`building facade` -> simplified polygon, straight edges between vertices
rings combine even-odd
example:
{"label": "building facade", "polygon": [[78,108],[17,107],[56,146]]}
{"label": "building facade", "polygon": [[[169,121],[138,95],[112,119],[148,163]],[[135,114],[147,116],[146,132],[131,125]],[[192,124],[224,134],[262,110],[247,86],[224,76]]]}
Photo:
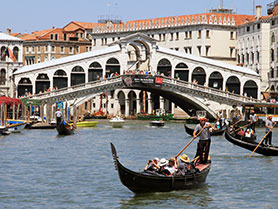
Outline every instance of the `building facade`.
{"label": "building facade", "polygon": [[[16,86],[14,86],[14,78],[13,73],[17,71],[23,64],[23,40],[3,33],[0,33],[0,52],[1,50],[0,59],[0,95],[10,96],[11,97],[15,97],[16,95]],[[7,56],[5,52],[7,49],[11,50],[11,51],[15,57],[16,60],[13,61],[12,59]]]}

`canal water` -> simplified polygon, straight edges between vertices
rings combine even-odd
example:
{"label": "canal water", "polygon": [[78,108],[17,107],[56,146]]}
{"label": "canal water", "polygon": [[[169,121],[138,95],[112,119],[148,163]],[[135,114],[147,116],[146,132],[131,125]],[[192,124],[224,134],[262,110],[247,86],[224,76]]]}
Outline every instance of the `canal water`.
{"label": "canal water", "polygon": [[[97,128],[80,128],[78,133],[72,136],[58,137],[56,130],[25,130],[20,134],[13,134],[9,136],[1,136],[0,141],[0,208],[68,208],[150,208],[246,208],[278,208],[278,192],[277,188],[278,166],[278,157],[264,157],[255,153],[251,159],[247,158],[251,152],[236,146],[227,141],[223,136],[213,137],[211,147],[212,167],[204,186],[194,190],[136,195],[122,185],[113,164],[110,146],[110,142],[115,143],[120,161],[127,167],[136,171],[141,170],[145,167],[147,160],[157,157],[163,157],[168,158],[177,154],[192,138],[186,134],[182,123],[168,123],[162,128],[152,128],[147,121],[127,121],[124,129],[112,129],[108,121],[100,121]],[[196,147],[197,139],[184,151],[190,158],[194,158]],[[257,129],[258,138],[262,138],[264,134],[264,129]],[[274,130],[274,137],[277,136],[278,130]],[[274,139],[273,144],[278,144],[278,139]]]}

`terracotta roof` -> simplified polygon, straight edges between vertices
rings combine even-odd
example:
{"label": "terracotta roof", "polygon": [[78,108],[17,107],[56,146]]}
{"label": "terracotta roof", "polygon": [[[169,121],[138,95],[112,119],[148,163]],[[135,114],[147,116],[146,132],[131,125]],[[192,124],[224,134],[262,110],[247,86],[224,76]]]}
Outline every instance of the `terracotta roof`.
{"label": "terracotta roof", "polygon": [[80,29],[80,27],[84,29],[92,29],[94,27],[106,25],[107,24],[99,23],[93,23],[85,22],[73,21],[71,22],[65,26],[64,27],[63,29],[66,31],[74,31],[78,29]]}
{"label": "terracotta roof", "polygon": [[141,23],[148,24],[153,21],[159,21],[166,22],[164,21],[170,22],[175,20],[179,21],[179,20],[183,21],[185,19],[191,19],[189,20],[201,18],[205,17],[209,20],[210,17],[214,17],[218,18],[216,20],[218,24],[220,20],[220,17],[223,22],[224,18],[227,20],[229,18],[231,22],[233,17],[235,21],[235,25],[239,25],[244,23],[244,21],[250,21],[255,20],[255,16],[253,15],[249,15],[231,14],[213,13],[202,13],[200,14],[187,15],[179,16],[174,16],[158,18],[149,19],[139,20],[135,20],[126,22],[126,25],[130,25],[135,23]]}

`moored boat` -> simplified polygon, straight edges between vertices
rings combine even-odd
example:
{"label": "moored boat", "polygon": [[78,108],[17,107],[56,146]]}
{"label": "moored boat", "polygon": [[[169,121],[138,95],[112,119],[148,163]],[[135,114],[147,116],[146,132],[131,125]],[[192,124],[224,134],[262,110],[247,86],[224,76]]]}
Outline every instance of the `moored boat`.
{"label": "moored boat", "polygon": [[78,127],[96,127],[98,123],[98,121],[83,121],[81,122],[77,122],[76,125]]}
{"label": "moored boat", "polygon": [[[238,146],[246,149],[252,151],[256,148],[259,143],[253,140],[239,139],[235,137],[227,130],[226,132],[225,130],[225,138],[230,142]],[[256,150],[255,152],[263,155],[270,156],[278,156],[278,147],[276,146],[269,146],[263,145],[261,144]]]}
{"label": "moored boat", "polygon": [[161,120],[153,120],[155,121],[151,121],[150,124],[151,126],[155,126],[160,127],[164,126],[165,122]]}
{"label": "moored boat", "polygon": [[[214,130],[211,132],[211,136],[218,136],[223,135],[224,131],[225,133],[226,126],[225,126],[223,127],[221,128],[223,129]],[[193,136],[194,129],[187,126],[185,122],[184,125],[186,133],[192,136]]]}
{"label": "moored boat", "polygon": [[113,144],[111,143],[112,156],[113,156],[115,167],[118,172],[122,184],[135,193],[159,192],[167,192],[175,190],[184,190],[199,187],[205,183],[206,178],[211,166],[211,163],[205,164],[206,165],[201,164],[197,167],[200,172],[187,174],[184,176],[167,176],[160,174],[149,173],[143,172],[135,172],[126,168],[119,162],[116,150]]}
{"label": "moored boat", "polygon": [[113,129],[114,128],[122,128],[125,122],[124,119],[120,118],[122,117],[116,116],[118,117],[115,117],[108,121],[112,124]]}
{"label": "moored boat", "polygon": [[69,135],[74,134],[74,130],[73,126],[69,124],[64,121],[60,121],[62,122],[56,127],[56,131],[57,130],[59,135]]}
{"label": "moored boat", "polygon": [[19,133],[25,128],[26,124],[27,123],[18,123],[16,124],[11,124],[7,126],[8,131],[11,133]]}

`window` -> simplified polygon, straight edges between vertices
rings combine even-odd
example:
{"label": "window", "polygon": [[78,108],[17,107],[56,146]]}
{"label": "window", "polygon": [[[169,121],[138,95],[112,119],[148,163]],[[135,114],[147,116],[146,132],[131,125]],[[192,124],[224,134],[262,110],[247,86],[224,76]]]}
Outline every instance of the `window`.
{"label": "window", "polygon": [[42,52],[41,51],[41,49],[39,45],[37,48],[38,53]]}
{"label": "window", "polygon": [[35,53],[35,48],[36,47],[32,46],[32,53]]}
{"label": "window", "polygon": [[53,34],[51,34],[50,37],[51,40],[53,40]]}
{"label": "window", "polygon": [[45,61],[48,61],[48,56],[45,56]]}
{"label": "window", "polygon": [[38,63],[42,62],[40,60],[40,56],[38,56],[37,59],[37,63]]}
{"label": "window", "polygon": [[76,53],[79,53],[79,46],[76,46]]}
{"label": "window", "polygon": [[248,27],[250,26],[246,27],[246,31],[249,32],[250,31],[250,27]]}
{"label": "window", "polygon": [[230,40],[234,40],[234,32],[230,32]]}
{"label": "window", "polygon": [[73,49],[72,45],[69,49],[69,52],[72,53],[73,53]]}
{"label": "window", "polygon": [[112,42],[116,41],[115,40],[115,37],[112,37]]}
{"label": "window", "polygon": [[176,32],[176,40],[179,40],[179,32]]}
{"label": "window", "polygon": [[185,39],[188,39],[188,32],[186,30],[185,35]]}
{"label": "window", "polygon": [[234,51],[235,48],[234,47],[230,47],[230,56],[232,59]]}
{"label": "window", "polygon": [[192,31],[190,31],[189,34],[189,39],[192,39]]}
{"label": "window", "polygon": [[58,40],[58,34],[56,32],[55,36],[55,40]]}
{"label": "window", "polygon": [[257,25],[257,29],[260,29],[260,26],[262,25],[258,24]]}
{"label": "window", "polygon": [[66,42],[67,38],[67,34],[64,34],[64,39]]}
{"label": "window", "polygon": [[151,37],[154,38],[154,34],[152,34]]}
{"label": "window", "polygon": [[84,34],[82,33],[80,33],[80,38],[84,39],[83,38]]}
{"label": "window", "polygon": [[0,85],[5,85],[6,83],[6,70],[5,69],[1,69],[0,76]]}
{"label": "window", "polygon": [[101,45],[104,45],[104,39],[102,37],[101,41]]}
{"label": "window", "polygon": [[186,47],[184,47],[185,53],[188,53],[188,48]]}
{"label": "window", "polygon": [[161,41],[161,34],[159,34],[159,41]]}
{"label": "window", "polygon": [[105,45],[107,45],[107,38],[105,38]]}
{"label": "window", "polygon": [[64,46],[61,46],[61,53],[64,53]]}
{"label": "window", "polygon": [[198,39],[202,38],[201,37],[201,30],[199,30],[198,33]]}
{"label": "window", "polygon": [[197,46],[198,52],[199,52],[199,56],[201,56],[201,46]]}
{"label": "window", "polygon": [[29,53],[29,47],[27,45],[26,49],[26,53]]}
{"label": "window", "polygon": [[79,34],[77,33],[76,32],[75,37],[78,38]]}
{"label": "window", "polygon": [[206,38],[210,38],[210,31],[208,30],[206,30]]}
{"label": "window", "polygon": [[211,46],[206,46],[206,56],[209,56],[209,50]]}
{"label": "window", "polygon": [[48,46],[45,46],[45,52],[48,52]]}
{"label": "window", "polygon": [[164,42],[166,38],[166,34],[163,34],[163,40]]}
{"label": "window", "polygon": [[53,56],[52,55],[51,60],[54,60],[55,58],[55,56]]}
{"label": "window", "polygon": [[89,47],[87,45],[86,47],[86,52],[90,51],[89,50]]}
{"label": "window", "polygon": [[52,52],[55,53],[55,46],[52,46]]}
{"label": "window", "polygon": [[176,51],[179,51],[179,48],[175,48]]}
{"label": "window", "polygon": [[173,33],[170,33],[170,41],[173,41]]}
{"label": "window", "polygon": [[96,39],[93,39],[93,45],[96,46]]}

